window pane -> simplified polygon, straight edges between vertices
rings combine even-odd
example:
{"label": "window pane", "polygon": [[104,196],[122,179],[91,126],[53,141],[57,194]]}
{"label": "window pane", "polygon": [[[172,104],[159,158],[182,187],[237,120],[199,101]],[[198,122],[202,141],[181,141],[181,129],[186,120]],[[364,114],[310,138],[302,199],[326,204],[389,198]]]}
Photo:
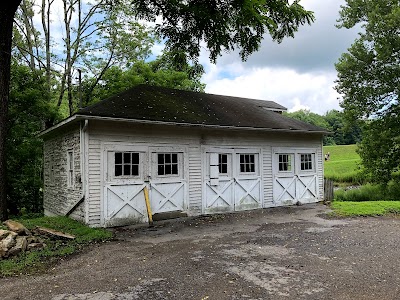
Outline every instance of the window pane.
{"label": "window pane", "polygon": [[131,170],[130,172],[131,168],[131,165],[124,165],[123,171],[124,169],[123,175],[131,175]]}
{"label": "window pane", "polygon": [[164,164],[164,155],[162,154],[158,154],[158,164]]}
{"label": "window pane", "polygon": [[178,163],[178,154],[174,153],[176,154],[172,154],[172,163]]}
{"label": "window pane", "polygon": [[160,165],[159,163],[158,168],[158,175],[165,175],[164,170],[164,165]]}
{"label": "window pane", "polygon": [[242,164],[241,162],[240,167],[240,172],[245,172],[245,164]]}
{"label": "window pane", "polygon": [[139,175],[139,166],[137,165],[132,165],[132,174],[130,175],[137,176]]}
{"label": "window pane", "polygon": [[132,153],[132,164],[137,164],[138,166],[139,162],[139,153]]}
{"label": "window pane", "polygon": [[116,152],[115,155],[115,164],[122,164],[122,153],[120,152]]}
{"label": "window pane", "polygon": [[171,165],[169,164],[167,165],[165,165],[165,172],[166,176],[167,174],[171,174],[172,170],[171,172]]}
{"label": "window pane", "polygon": [[171,163],[171,154],[164,154],[165,159],[164,160],[165,163]]}
{"label": "window pane", "polygon": [[222,167],[222,171],[219,173],[227,174],[228,173],[227,170],[227,164],[223,164]]}
{"label": "window pane", "polygon": [[121,176],[122,174],[122,165],[115,165],[115,176]]}
{"label": "window pane", "polygon": [[225,155],[220,155],[221,157],[221,159],[220,159],[222,163],[227,164],[227,159],[228,155],[224,154]]}
{"label": "window pane", "polygon": [[240,162],[241,164],[245,162],[244,160],[244,156],[242,153],[240,156]]}
{"label": "window pane", "polygon": [[178,165],[177,164],[173,164],[172,167],[172,174],[178,175]]}
{"label": "window pane", "polygon": [[255,164],[253,163],[251,164],[250,165],[250,171],[248,172],[253,172],[254,174],[255,170]]}
{"label": "window pane", "polygon": [[124,153],[124,163],[126,164],[130,164],[131,162],[131,153]]}
{"label": "window pane", "polygon": [[253,165],[255,162],[255,155],[250,155],[250,161]]}

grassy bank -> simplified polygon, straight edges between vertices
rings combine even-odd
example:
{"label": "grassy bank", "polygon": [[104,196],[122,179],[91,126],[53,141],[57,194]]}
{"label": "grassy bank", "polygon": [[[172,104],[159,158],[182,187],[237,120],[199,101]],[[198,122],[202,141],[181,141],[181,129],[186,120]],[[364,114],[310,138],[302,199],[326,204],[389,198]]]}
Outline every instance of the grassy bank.
{"label": "grassy bank", "polygon": [[361,172],[359,164],[360,162],[360,158],[356,151],[356,145],[339,145],[335,146],[323,146],[324,155],[329,152],[330,154],[330,160],[324,162],[324,177],[330,179],[336,182],[346,182],[354,184],[362,183],[366,180]]}
{"label": "grassy bank", "polygon": [[396,215],[400,214],[400,201],[376,201],[354,202],[347,202],[335,201],[330,205],[336,215],[349,217],[350,216],[378,216],[391,215],[395,214]]}
{"label": "grassy bank", "polygon": [[13,258],[4,260],[0,260],[0,276],[5,276],[26,273],[34,273],[43,270],[50,264],[58,259],[75,253],[80,251],[87,245],[91,243],[106,241],[112,238],[111,232],[104,229],[98,229],[90,228],[78,222],[66,217],[43,217],[31,219],[20,219],[18,221],[25,225],[28,229],[32,230],[37,226],[45,227],[71,234],[75,236],[75,240],[69,241],[65,241],[59,240],[55,241],[44,239],[47,246],[44,250],[27,252]]}

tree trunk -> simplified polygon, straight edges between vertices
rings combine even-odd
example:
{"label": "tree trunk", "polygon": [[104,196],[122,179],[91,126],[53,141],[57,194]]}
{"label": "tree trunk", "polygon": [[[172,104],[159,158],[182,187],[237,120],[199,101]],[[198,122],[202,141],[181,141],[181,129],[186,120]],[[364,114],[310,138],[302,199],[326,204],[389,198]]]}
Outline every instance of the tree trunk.
{"label": "tree trunk", "polygon": [[22,0],[8,0],[10,1],[5,1],[0,4],[0,220],[4,220],[8,218],[7,209],[6,180],[6,157],[5,148],[7,128],[9,90],[10,84],[11,48],[12,50],[12,33],[14,16],[16,11]]}

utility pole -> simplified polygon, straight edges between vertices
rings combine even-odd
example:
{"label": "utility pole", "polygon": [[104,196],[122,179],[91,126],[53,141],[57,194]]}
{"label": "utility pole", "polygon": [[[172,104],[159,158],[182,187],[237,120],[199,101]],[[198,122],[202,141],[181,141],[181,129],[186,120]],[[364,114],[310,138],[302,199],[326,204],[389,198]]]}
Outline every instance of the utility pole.
{"label": "utility pole", "polygon": [[82,109],[83,105],[82,100],[82,85],[81,87],[82,82],[82,78],[81,73],[82,73],[81,69],[77,69],[78,73],[79,89],[79,109]]}

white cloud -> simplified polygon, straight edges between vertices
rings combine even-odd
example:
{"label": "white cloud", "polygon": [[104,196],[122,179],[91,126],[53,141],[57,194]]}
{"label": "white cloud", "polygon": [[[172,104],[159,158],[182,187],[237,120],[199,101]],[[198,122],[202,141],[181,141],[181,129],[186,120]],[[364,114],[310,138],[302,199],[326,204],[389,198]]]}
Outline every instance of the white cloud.
{"label": "white cloud", "polygon": [[207,52],[203,51],[199,61],[205,66],[206,73],[203,77],[203,81],[207,84],[205,92],[236,96],[254,98],[275,101],[285,106],[291,111],[302,109],[309,109],[313,112],[322,114],[331,109],[340,109],[339,102],[340,95],[333,89],[336,78],[336,72],[334,65],[342,53],[346,51],[357,36],[357,28],[353,30],[340,30],[335,27],[336,21],[339,17],[340,6],[345,4],[345,0],[302,0],[302,4],[307,9],[315,12],[316,22],[310,26],[301,27],[294,39],[286,39],[281,44],[273,43],[268,35],[262,43],[260,51],[250,56],[247,62],[241,62],[238,52],[225,54],[219,58],[216,65],[210,63]]}
{"label": "white cloud", "polygon": [[333,81],[336,74],[328,73],[304,73],[302,74],[290,69],[264,68],[254,68],[239,76],[231,78],[219,78],[218,74],[214,69],[212,77],[209,73],[203,78],[207,85],[206,91],[210,93],[275,101],[285,106],[291,111],[302,109],[309,109],[314,112],[322,114],[331,109],[339,109],[339,104],[337,99],[338,95],[333,88]]}

